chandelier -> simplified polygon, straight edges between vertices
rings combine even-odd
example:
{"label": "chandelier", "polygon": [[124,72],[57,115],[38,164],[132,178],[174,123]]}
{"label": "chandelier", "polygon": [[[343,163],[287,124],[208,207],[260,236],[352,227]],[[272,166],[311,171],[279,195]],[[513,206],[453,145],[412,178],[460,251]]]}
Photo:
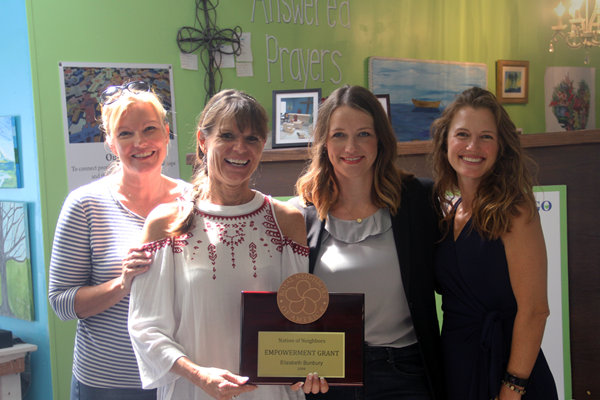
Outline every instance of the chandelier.
{"label": "chandelier", "polygon": [[562,18],[565,8],[561,1],[555,11],[558,17],[558,25],[551,27],[555,32],[550,42],[549,52],[554,52],[553,42],[559,41],[559,36],[563,38],[566,44],[570,47],[575,49],[583,47],[587,50],[583,63],[588,64],[590,60],[588,50],[589,47],[600,47],[600,0],[596,0],[595,5],[591,13],[589,11],[589,0],[585,0],[585,17],[582,17],[582,10],[583,0],[571,0],[571,5],[569,9],[571,28],[570,32],[563,32],[568,26],[562,24]]}

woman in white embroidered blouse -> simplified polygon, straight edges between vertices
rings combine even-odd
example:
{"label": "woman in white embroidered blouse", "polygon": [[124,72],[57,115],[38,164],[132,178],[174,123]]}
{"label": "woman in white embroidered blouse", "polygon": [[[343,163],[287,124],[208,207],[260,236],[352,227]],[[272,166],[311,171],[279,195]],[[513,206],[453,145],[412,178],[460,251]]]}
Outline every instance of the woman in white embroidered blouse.
{"label": "woman in white embroidered blouse", "polygon": [[303,217],[296,209],[250,189],[249,181],[259,162],[266,139],[268,115],[252,96],[233,90],[224,90],[213,97],[200,117],[197,133],[197,158],[198,166],[190,201],[183,207],[177,204],[163,205],[152,212],[145,226],[143,236],[144,248],[154,253],[154,262],[149,272],[134,280],[130,309],[129,329],[144,388],[158,388],[158,399],[230,399],[237,396],[241,399],[283,399],[304,398],[300,386],[306,391],[327,391],[327,383],[311,375],[304,384],[299,383],[291,387],[246,385],[247,378],[236,375],[239,365],[240,321],[240,291],[245,290],[276,290],[284,279],[295,273],[308,271],[308,251]]}

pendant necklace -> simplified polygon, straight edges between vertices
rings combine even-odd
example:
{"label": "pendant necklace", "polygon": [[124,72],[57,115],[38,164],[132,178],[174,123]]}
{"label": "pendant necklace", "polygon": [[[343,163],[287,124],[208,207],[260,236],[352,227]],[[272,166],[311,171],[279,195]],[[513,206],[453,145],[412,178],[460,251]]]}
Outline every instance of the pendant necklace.
{"label": "pendant necklace", "polygon": [[[364,218],[355,218],[353,214],[350,211],[344,204],[343,206],[344,208],[350,217],[358,223],[362,223],[363,219]],[[370,206],[370,204],[368,204],[366,210],[368,210]]]}

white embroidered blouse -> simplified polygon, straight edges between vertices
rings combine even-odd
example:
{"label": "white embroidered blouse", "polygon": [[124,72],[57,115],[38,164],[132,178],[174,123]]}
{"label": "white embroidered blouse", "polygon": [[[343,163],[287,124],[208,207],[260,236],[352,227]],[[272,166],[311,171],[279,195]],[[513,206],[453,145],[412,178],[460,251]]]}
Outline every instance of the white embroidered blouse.
{"label": "white embroidered blouse", "polygon": [[[158,399],[211,399],[204,391],[184,378],[169,371],[179,357],[185,356],[200,366],[222,368],[237,374],[239,369],[241,291],[277,291],[281,282],[293,273],[308,272],[308,247],[300,245],[283,235],[278,225],[271,198],[256,191],[254,199],[246,204],[238,206],[221,206],[199,201],[196,208],[196,225],[187,234],[150,243],[144,246],[154,253],[154,260],[148,272],[135,278],[132,286],[129,315],[129,330],[144,389],[158,388]],[[302,391],[292,392],[286,386],[261,386],[257,390],[238,396],[238,399],[287,399],[304,398]]]}

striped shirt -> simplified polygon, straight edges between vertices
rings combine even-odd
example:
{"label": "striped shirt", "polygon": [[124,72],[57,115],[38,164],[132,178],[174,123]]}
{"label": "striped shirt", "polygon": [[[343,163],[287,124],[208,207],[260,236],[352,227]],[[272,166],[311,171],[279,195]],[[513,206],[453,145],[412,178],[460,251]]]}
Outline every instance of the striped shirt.
{"label": "striped shirt", "polygon": [[[131,212],[118,201],[110,188],[108,178],[104,178],[72,191],[66,199],[60,214],[54,238],[50,266],[49,301],[60,320],[78,319],[74,307],[76,291],[83,286],[95,286],[121,276],[123,258],[131,247],[137,245],[145,219]],[[104,388],[141,388],[141,382],[127,327],[129,300],[129,294],[118,303],[97,315],[78,320],[74,352],[73,373],[77,380],[89,386]],[[180,185],[189,185],[180,180]]]}

